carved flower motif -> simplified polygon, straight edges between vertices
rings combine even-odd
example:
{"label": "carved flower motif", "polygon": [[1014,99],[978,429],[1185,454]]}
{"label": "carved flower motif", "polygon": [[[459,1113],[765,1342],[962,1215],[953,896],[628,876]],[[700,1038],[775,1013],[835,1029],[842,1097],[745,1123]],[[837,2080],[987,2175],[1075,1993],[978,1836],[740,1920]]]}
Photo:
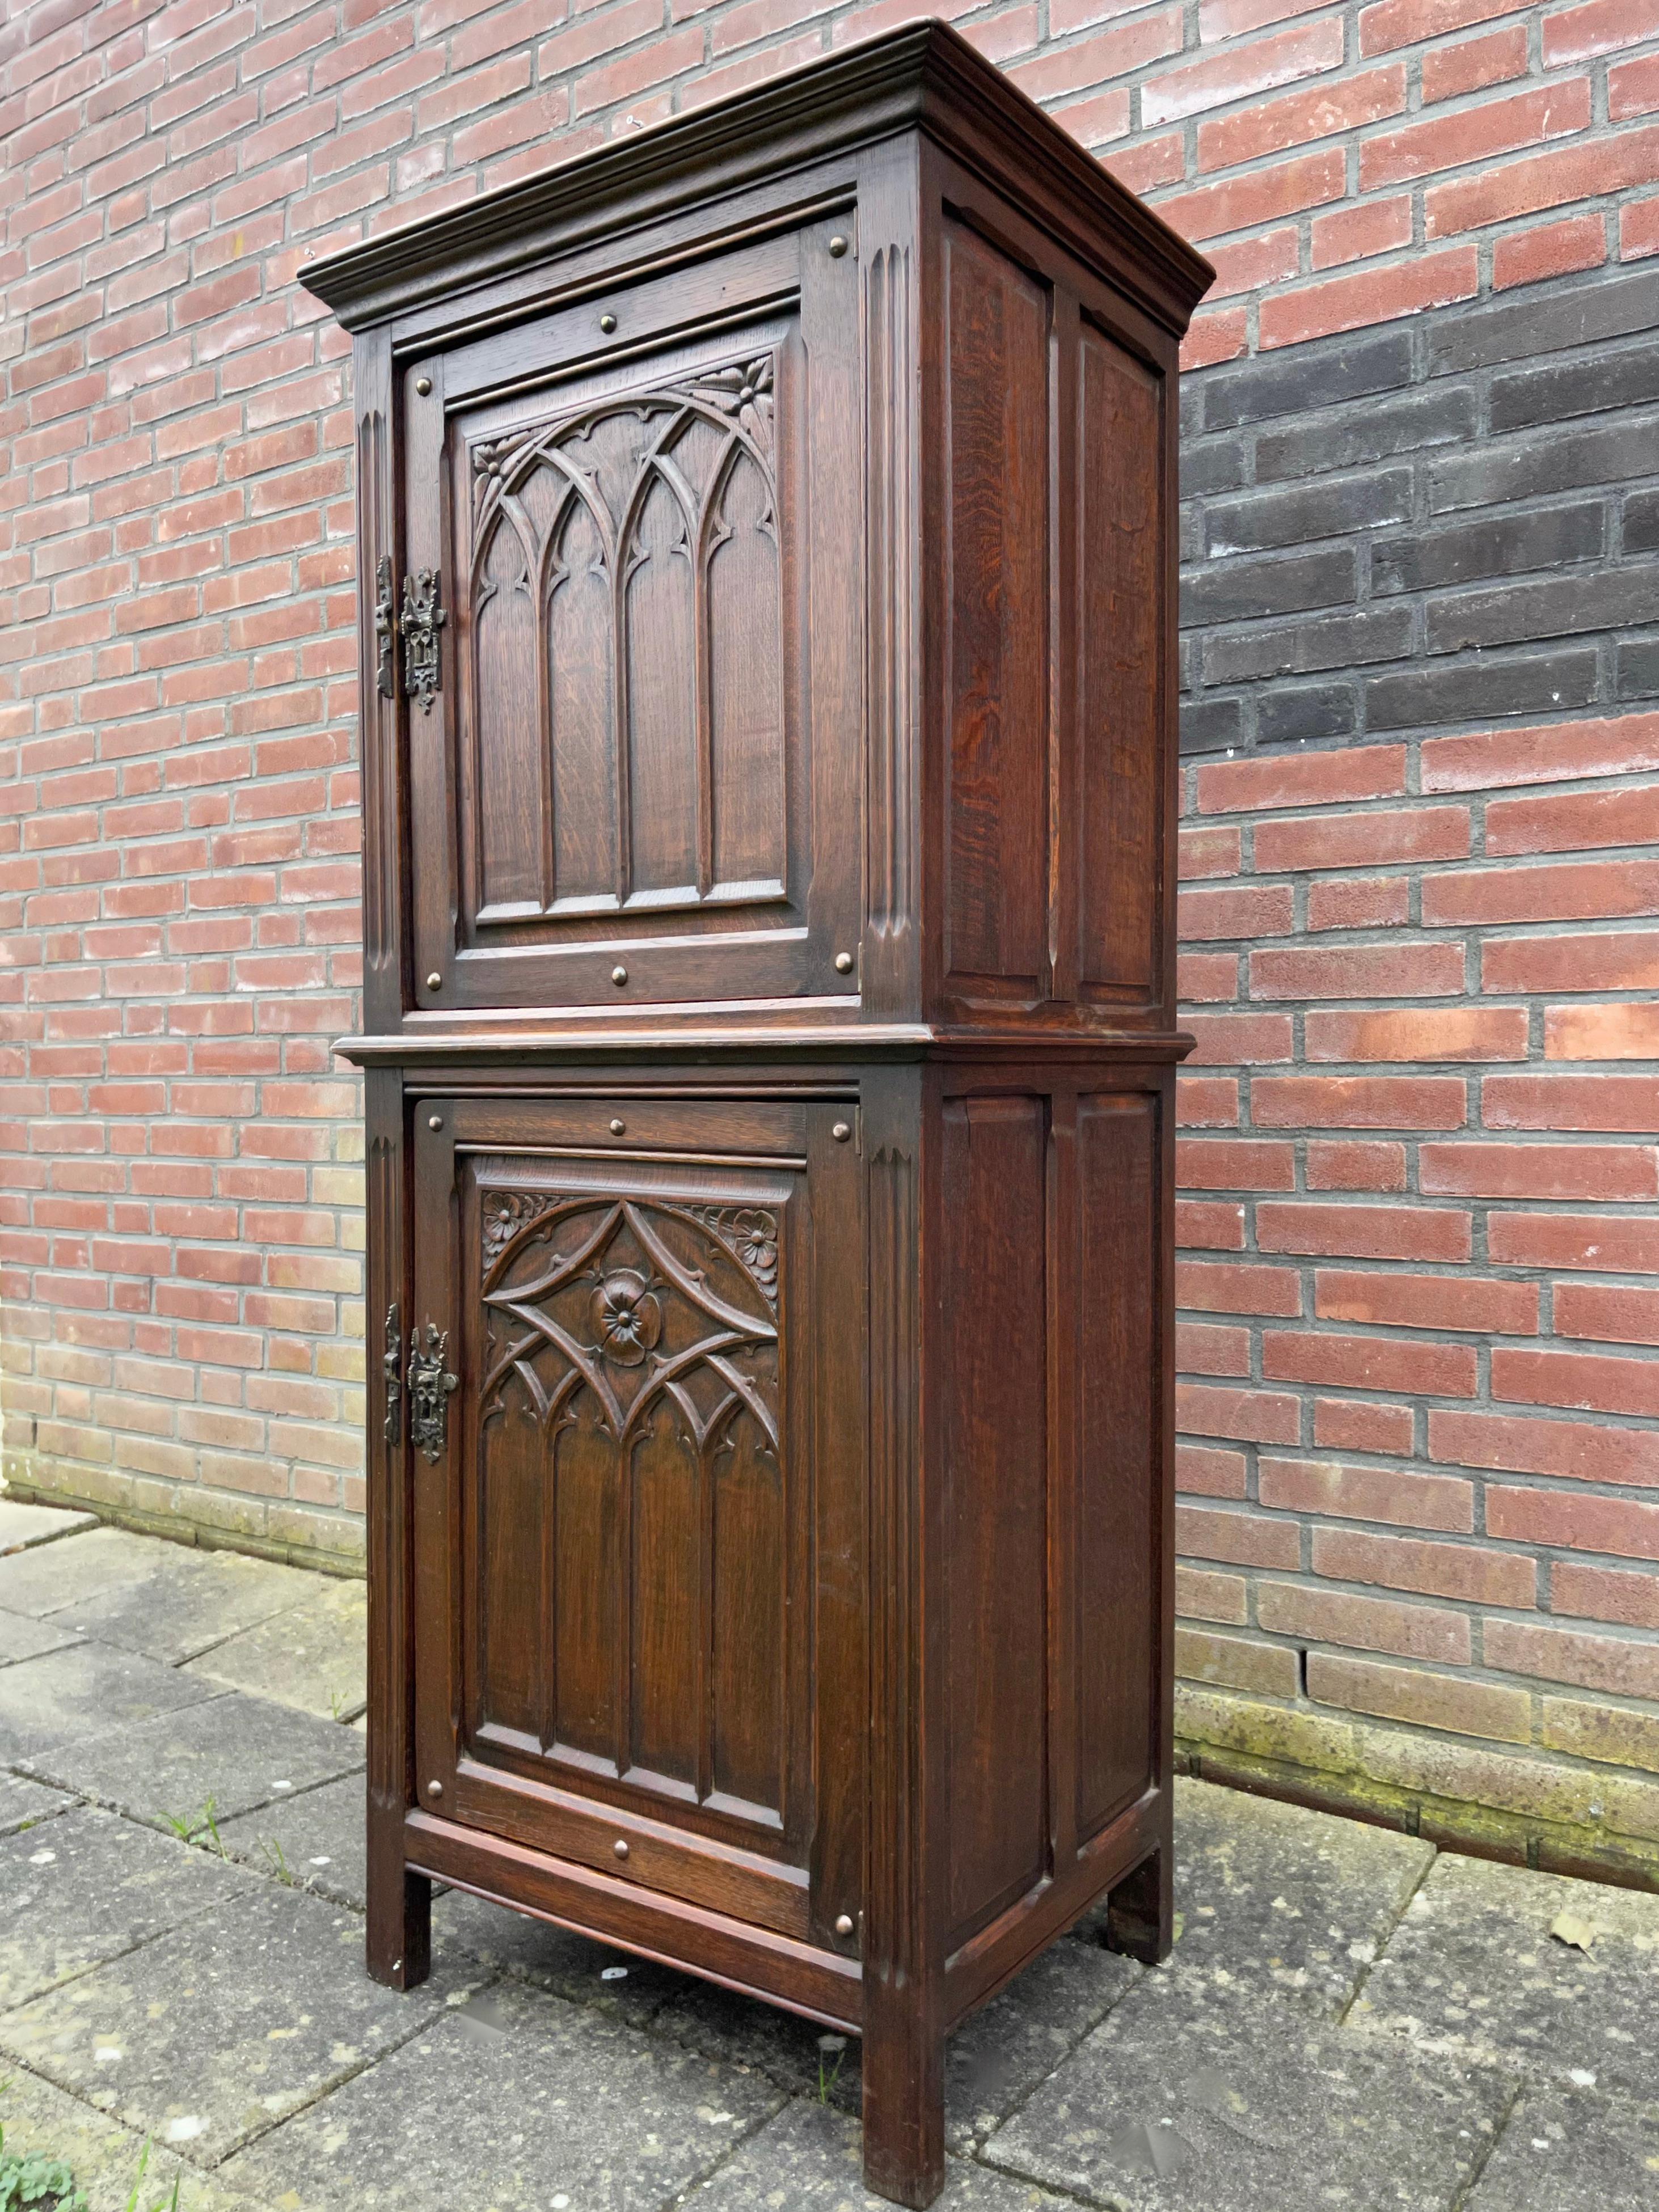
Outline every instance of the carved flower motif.
{"label": "carved flower motif", "polygon": [[770,355],[746,363],[721,369],[698,381],[698,396],[726,415],[735,417],[743,429],[763,450],[769,447],[773,404],[774,369]]}
{"label": "carved flower motif", "polygon": [[775,1279],[777,1259],[775,1220],[768,1212],[750,1208],[738,1211],[730,1218],[734,1249],[741,1262],[769,1290]]}
{"label": "carved flower motif", "polygon": [[618,1366],[639,1366],[660,1338],[662,1325],[661,1307],[642,1276],[632,1269],[618,1269],[605,1279],[592,1295],[592,1310],[593,1324],[602,1353]]}

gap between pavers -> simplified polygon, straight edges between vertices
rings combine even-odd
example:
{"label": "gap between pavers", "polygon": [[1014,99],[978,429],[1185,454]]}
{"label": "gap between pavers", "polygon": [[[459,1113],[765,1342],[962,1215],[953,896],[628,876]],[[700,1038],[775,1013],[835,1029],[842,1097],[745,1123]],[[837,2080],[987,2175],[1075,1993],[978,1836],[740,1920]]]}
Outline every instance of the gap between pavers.
{"label": "gap between pavers", "polygon": [[0,1558],[100,1526],[97,1516],[90,1512],[71,1509],[47,1507],[10,1498],[0,1488]]}

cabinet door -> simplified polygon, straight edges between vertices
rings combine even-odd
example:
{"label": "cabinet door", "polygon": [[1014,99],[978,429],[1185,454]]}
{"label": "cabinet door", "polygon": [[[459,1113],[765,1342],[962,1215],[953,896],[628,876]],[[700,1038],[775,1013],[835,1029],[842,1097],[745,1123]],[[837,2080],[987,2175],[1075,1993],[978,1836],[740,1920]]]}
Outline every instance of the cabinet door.
{"label": "cabinet door", "polygon": [[611,293],[409,368],[404,380],[405,569],[439,574],[434,690],[409,698],[416,1001],[419,1007],[625,1005],[842,994],[859,929],[860,534],[856,273],[851,254],[830,252],[830,223]]}
{"label": "cabinet door", "polygon": [[857,1916],[861,1801],[863,1484],[858,1438],[860,1194],[853,1108],[817,1103],[616,1098],[527,1102],[423,1102],[418,1109],[416,1309],[422,1346],[457,1379],[415,1401],[418,1789],[426,1808],[798,1937],[823,1936],[841,1913]]}

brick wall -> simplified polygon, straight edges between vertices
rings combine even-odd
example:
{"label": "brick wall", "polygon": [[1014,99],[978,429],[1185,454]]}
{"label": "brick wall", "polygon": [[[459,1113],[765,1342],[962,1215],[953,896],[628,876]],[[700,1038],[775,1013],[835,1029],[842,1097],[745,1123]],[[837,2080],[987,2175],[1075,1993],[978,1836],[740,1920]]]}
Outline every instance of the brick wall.
{"label": "brick wall", "polygon": [[[1659,1859],[1659,1550],[1656,1479],[1652,1081],[1644,1071],[1659,900],[1654,802],[1653,488],[1654,325],[1659,191],[1659,12],[1650,0],[1398,0],[1307,8],[1289,0],[1053,0],[955,12],[965,31],[1217,258],[1222,278],[1190,344],[1188,994],[1205,1061],[1185,1082],[1183,1737],[1201,1763],[1542,1856]],[[31,0],[1,27],[0,897],[8,1015],[0,1086],[7,1464],[14,1480],[197,1533],[351,1561],[358,1555],[362,1365],[358,1097],[327,1047],[354,1020],[358,934],[347,348],[294,279],[305,255],[526,172],[910,12],[776,0]]]}

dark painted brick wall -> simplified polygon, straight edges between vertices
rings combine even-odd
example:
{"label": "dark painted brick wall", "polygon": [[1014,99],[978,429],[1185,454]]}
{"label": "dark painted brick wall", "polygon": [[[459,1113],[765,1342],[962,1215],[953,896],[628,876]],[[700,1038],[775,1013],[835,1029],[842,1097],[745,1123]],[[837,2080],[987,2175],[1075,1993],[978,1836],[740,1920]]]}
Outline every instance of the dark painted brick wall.
{"label": "dark painted brick wall", "polygon": [[1183,386],[1183,746],[1192,752],[1370,738],[1549,717],[1659,698],[1659,268],[1579,277],[1189,374]]}

